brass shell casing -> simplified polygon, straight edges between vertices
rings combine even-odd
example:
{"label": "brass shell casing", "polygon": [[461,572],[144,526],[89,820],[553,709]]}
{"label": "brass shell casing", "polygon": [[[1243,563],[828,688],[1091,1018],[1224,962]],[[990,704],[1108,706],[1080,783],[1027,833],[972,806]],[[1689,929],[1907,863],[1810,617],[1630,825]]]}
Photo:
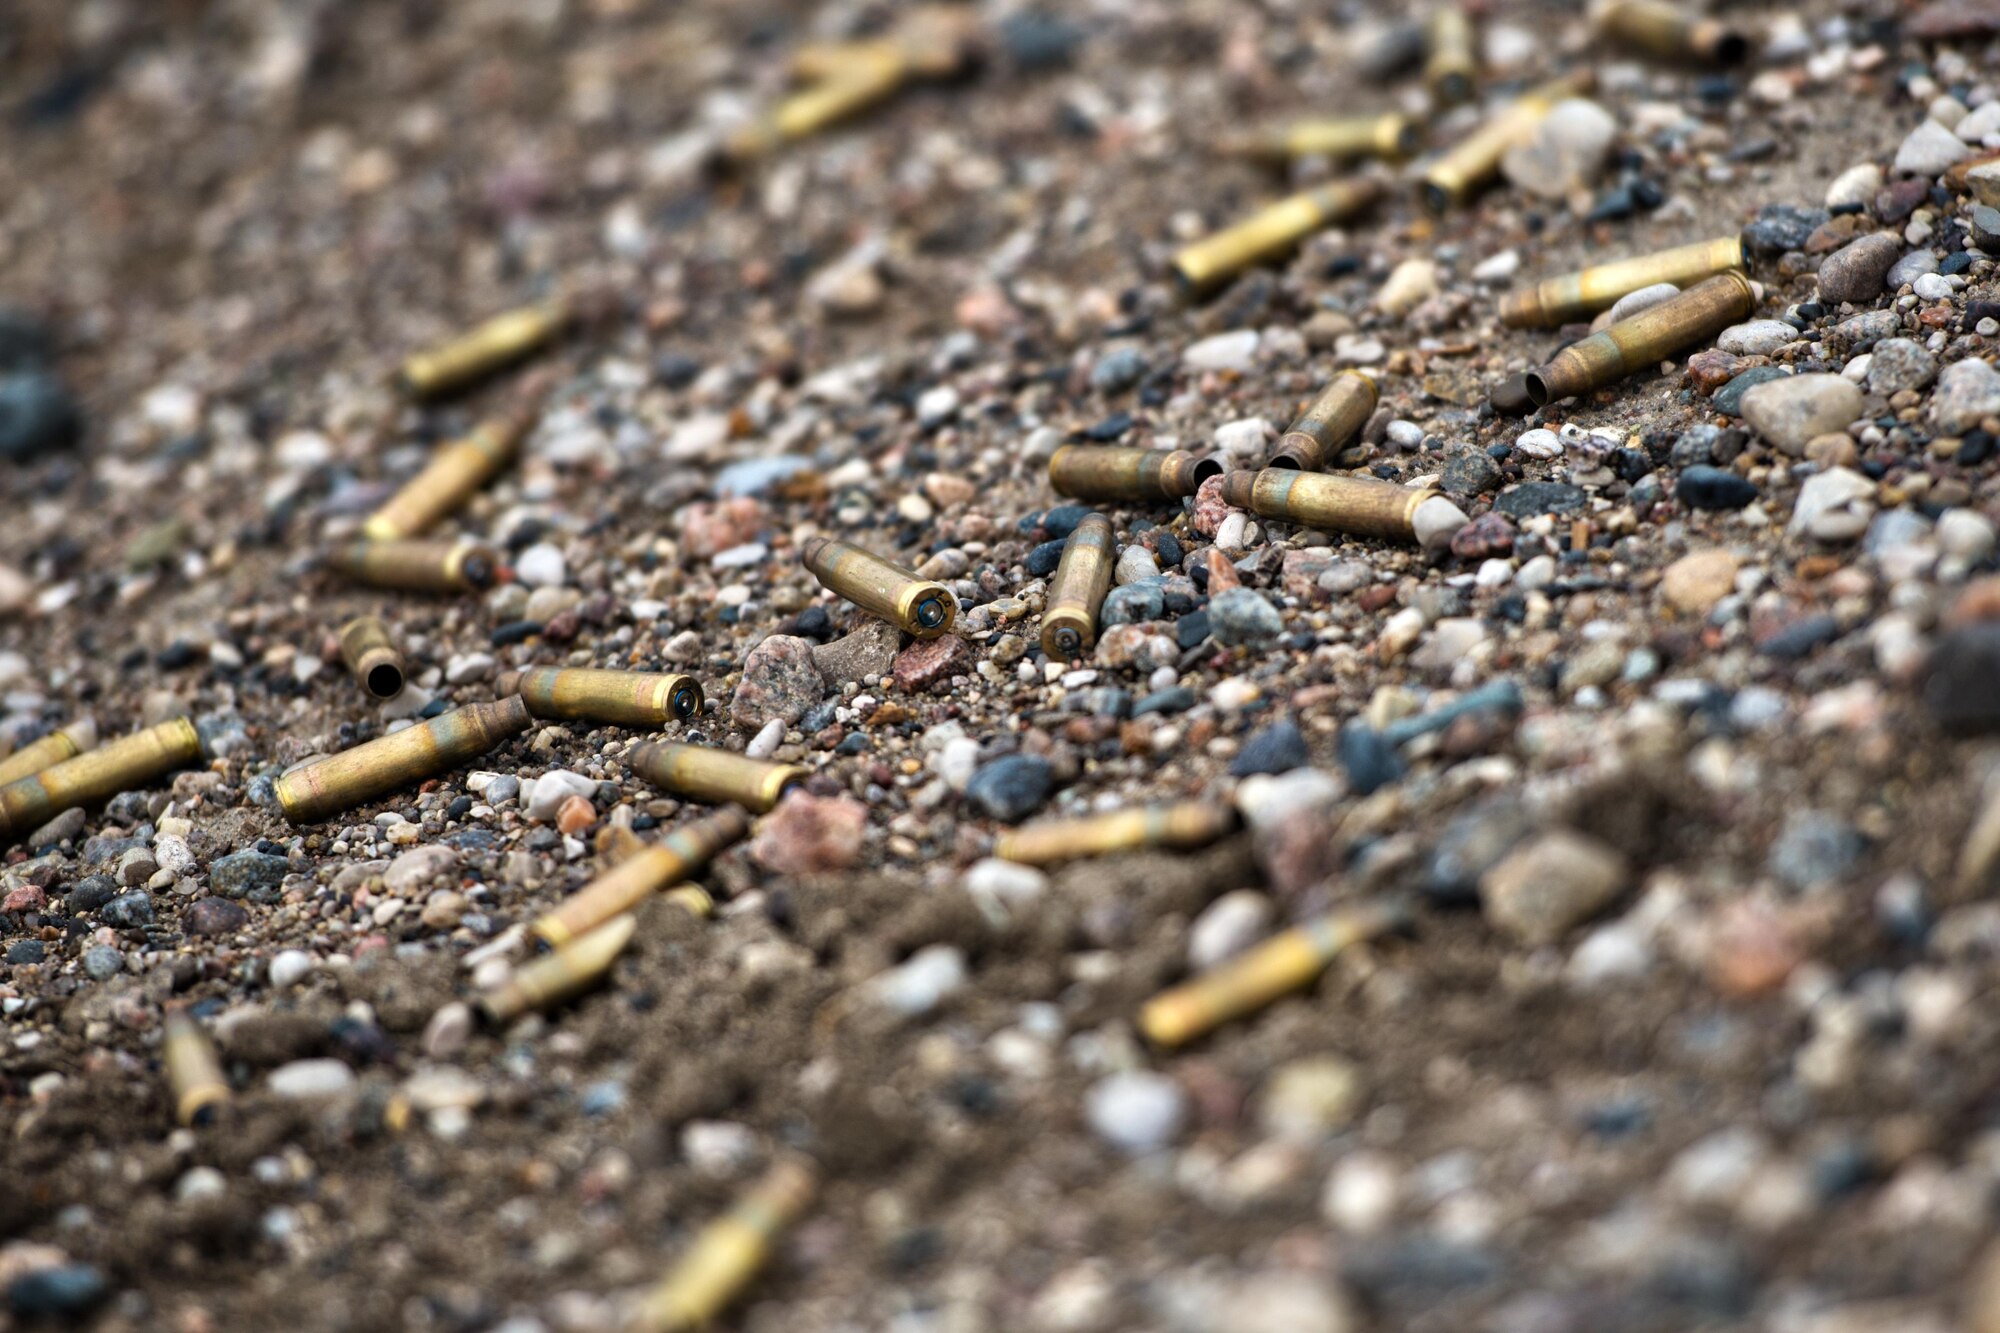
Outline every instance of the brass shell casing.
{"label": "brass shell casing", "polygon": [[490,318],[454,340],[407,358],[397,376],[404,390],[417,398],[435,398],[459,391],[536,353],[561,335],[570,326],[575,314],[567,302],[555,301],[518,308]]}
{"label": "brass shell casing", "polygon": [[364,523],[362,531],[367,539],[381,541],[420,536],[463,506],[485,484],[511,463],[537,419],[538,403],[479,424],[469,436],[440,445],[424,468],[403,486]]}
{"label": "brass shell casing", "polygon": [[97,728],[94,720],[84,719],[67,727],[61,728],[15,751],[0,763],[0,786],[28,777],[92,749],[97,744]]}
{"label": "brass shell casing", "polygon": [[499,701],[468,704],[421,723],[334,754],[309,761],[281,775],[274,786],[282,813],[293,824],[316,823],[383,795],[422,782],[490,750],[530,726],[530,715],[523,700],[516,695]]}
{"label": "brass shell casing", "polygon": [[1598,8],[1592,19],[1599,33],[1608,40],[1663,61],[1688,64],[1736,65],[1748,58],[1752,44],[1746,36],[1717,19],[1701,17],[1661,0],[1612,0]]}
{"label": "brass shell casing", "polygon": [[1193,295],[1208,291],[1253,266],[1281,259],[1315,231],[1353,218],[1376,203],[1384,193],[1382,183],[1369,177],[1328,183],[1265,206],[1246,219],[1181,249],[1171,263],[1184,290]]}
{"label": "brass shell casing", "polygon": [[1238,821],[1232,806],[1212,802],[1188,801],[1170,804],[1131,808],[1083,818],[1045,821],[1003,834],[995,843],[994,855],[1005,860],[1032,865],[1042,865],[1145,848],[1191,849],[1206,846],[1233,831]]}
{"label": "brass shell casing", "polygon": [[643,1301],[637,1327],[648,1333],[682,1333],[706,1326],[734,1300],[764,1266],[780,1235],[808,1209],[817,1190],[817,1172],[803,1158],[789,1157],[779,1161],[720,1218],[707,1225],[665,1278]]}
{"label": "brass shell casing", "polygon": [[1393,112],[1380,115],[1308,120],[1222,139],[1217,146],[1223,154],[1276,164],[1309,157],[1321,157],[1343,162],[1370,157],[1395,162],[1412,156],[1422,148],[1423,127],[1409,116]]}
{"label": "brass shell casing", "polygon": [[413,540],[357,541],[338,547],[328,555],[329,567],[352,581],[375,588],[428,593],[453,593],[482,590],[492,585],[499,574],[500,558],[492,549],[474,544]]}
{"label": "brass shell casing", "polygon": [[741,809],[730,805],[679,826],[656,845],[647,846],[589,883],[533,923],[530,932],[549,946],[560,947],[639,905],[653,894],[684,881],[704,867],[713,856],[749,835],[750,817]]}
{"label": "brass shell casing", "polygon": [[1500,322],[1514,328],[1550,328],[1585,320],[1610,307],[1625,295],[1662,282],[1684,288],[1712,276],[1745,266],[1740,237],[1732,236],[1695,243],[1597,266],[1544,281],[1527,290],[1511,293],[1500,302]]}
{"label": "brass shell casing", "polygon": [[651,729],[673,721],[688,721],[700,715],[706,702],[699,681],[687,674],[541,666],[522,669],[511,682],[504,675],[499,683],[504,693],[518,692],[536,718],[583,720]]}
{"label": "brass shell casing", "polygon": [[1058,448],[1050,459],[1048,475],[1053,490],[1066,497],[1094,501],[1146,501],[1175,500],[1194,495],[1204,480],[1224,474],[1223,462],[1182,450],[1165,451],[1145,448],[1086,445],[1066,445]]}
{"label": "brass shell casing", "polygon": [[1224,477],[1223,496],[1232,506],[1322,531],[1390,540],[1415,541],[1414,514],[1424,502],[1442,493],[1432,488],[1412,488],[1370,477],[1306,472],[1281,468],[1267,468],[1256,472],[1238,471]]}
{"label": "brass shell casing", "polygon": [[1189,982],[1156,995],[1142,1007],[1138,1027],[1155,1046],[1180,1046],[1227,1022],[1263,1008],[1279,998],[1310,985],[1343,949],[1406,926],[1409,914],[1399,903],[1370,902],[1334,911],[1279,933]]}
{"label": "brass shell casing", "polygon": [[393,698],[403,689],[405,670],[401,655],[380,618],[372,615],[358,617],[345,624],[338,635],[342,660],[351,673],[371,695],[379,699]]}
{"label": "brass shell casing", "polygon": [[943,584],[925,580],[905,568],[849,542],[817,536],[801,544],[801,560],[824,587],[920,639],[935,639],[950,630],[957,615],[956,597]]}
{"label": "brass shell casing", "polygon": [[87,805],[142,786],[165,773],[200,762],[204,749],[192,720],[182,717],[127,735],[0,787],[0,836],[28,833],[69,808]]}
{"label": "brass shell casing", "polygon": [[672,742],[647,742],[626,751],[622,763],[659,790],[680,798],[712,804],[735,804],[760,815],[774,808],[785,793],[811,776],[807,768],[756,759],[714,747]]}
{"label": "brass shell casing", "polygon": [[1739,272],[1732,271],[1714,277],[1573,344],[1527,375],[1527,390],[1537,406],[1583,394],[1633,375],[1749,317],[1755,310],[1755,295],[1749,279]]}
{"label": "brass shell casing", "polygon": [[1349,371],[1336,376],[1284,433],[1270,459],[1269,466],[1319,472],[1357,437],[1375,410],[1379,399],[1376,383],[1365,374]]}
{"label": "brass shell casing", "polygon": [[182,1010],[172,1009],[163,1018],[162,1059],[177,1122],[185,1127],[202,1124],[213,1118],[215,1108],[229,1100],[231,1091],[215,1048],[196,1020]]}
{"label": "brass shell casing", "polygon": [[1044,652],[1053,659],[1072,660],[1087,652],[1095,642],[1099,612],[1112,584],[1116,555],[1112,526],[1106,517],[1092,512],[1083,519],[1067,538],[1056,573],[1048,589],[1040,639]]}
{"label": "brass shell casing", "polygon": [[1450,106],[1470,100],[1474,92],[1477,69],[1473,28],[1468,14],[1455,4],[1445,3],[1434,9],[1426,23],[1425,82],[1433,97],[1442,105]]}
{"label": "brass shell casing", "polygon": [[476,1002],[483,1016],[494,1025],[503,1024],[529,1011],[552,1008],[598,985],[604,978],[636,932],[637,920],[628,913],[614,918],[548,954],[521,965],[502,984]]}
{"label": "brass shell casing", "polygon": [[911,69],[902,49],[893,39],[845,44],[802,52],[793,62],[794,73],[814,82],[784,98],[772,111],[729,135],[722,148],[725,159],[741,163],[765,156],[785,144],[814,135],[851,118],[888,99],[909,80]]}
{"label": "brass shell casing", "polygon": [[1534,88],[1492,114],[1478,129],[1436,159],[1422,174],[1420,193],[1423,204],[1432,214],[1440,214],[1472,197],[1498,175],[1503,157],[1509,150],[1527,139],[1558,102],[1589,90],[1594,84],[1594,75],[1583,70]]}

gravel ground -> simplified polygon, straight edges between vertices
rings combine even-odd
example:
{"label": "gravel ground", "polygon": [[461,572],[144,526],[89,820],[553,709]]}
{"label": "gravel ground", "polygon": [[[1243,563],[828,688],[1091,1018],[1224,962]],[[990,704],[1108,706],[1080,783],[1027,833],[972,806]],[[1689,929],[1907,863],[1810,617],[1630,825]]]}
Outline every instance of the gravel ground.
{"label": "gravel ground", "polygon": [[[1953,194],[1939,175],[2000,135],[1991,5],[1732,7],[1765,49],[1734,74],[1644,66],[1594,44],[1569,5],[1496,4],[1482,18],[1489,91],[1594,66],[1596,102],[1557,115],[1496,191],[1434,221],[1400,188],[1373,214],[1190,304],[1167,275],[1174,249],[1285,191],[1284,175],[1208,152],[1220,132],[1312,113],[1426,109],[1420,79],[1364,69],[1390,7],[1233,3],[978,6],[982,63],[734,175],[707,169],[722,134],[781,92],[788,51],[891,24],[894,5],[511,0],[475,5],[20,0],[1,22],[0,341],[0,745],[91,716],[105,737],[190,714],[208,762],[18,838],[0,868],[0,1328],[605,1330],[780,1153],[816,1161],[822,1191],[731,1319],[742,1329],[1328,1331],[2000,1330],[2000,1268],[1982,1285],[1996,1194],[2000,815],[2000,601],[1995,550],[1999,177]],[[1119,619],[1084,663],[1045,662],[1037,623],[1056,546],[1081,515],[1048,487],[1046,459],[1068,440],[1216,450],[1254,467],[1301,402],[1344,366],[1378,374],[1383,406],[1342,466],[1445,488],[1459,511],[1428,547],[1314,533],[1200,502],[1117,508]],[[648,833],[699,813],[627,771],[626,747],[659,734],[803,764],[811,780],[705,873],[713,919],[655,900],[600,991],[496,1031],[467,1009],[529,922],[602,868],[608,829]],[[508,405],[518,379],[420,409],[389,384],[400,358],[489,314],[558,293],[598,313],[542,361],[554,389],[521,458],[447,526],[506,552],[508,580],[462,599],[357,591],[320,559],[445,441]],[[1526,419],[1496,415],[1486,395],[1572,336],[1499,327],[1500,295],[1543,276],[1744,229],[1762,304],[1712,348]],[[529,663],[689,671],[710,711],[659,733],[542,722],[469,765],[319,826],[291,828],[271,800],[284,768],[470,701]],[[1411,930],[1347,951],[1310,990],[1171,1052],[1137,1033],[1145,999],[1288,923],[1387,894],[1416,905]],[[1032,818],[1191,798],[1238,807],[1247,830],[1200,851],[1128,853],[1043,871],[994,860],[995,835]],[[952,584],[958,632],[920,647],[818,588],[796,553],[813,534],[839,534]],[[162,1014],[181,1006],[216,1039],[234,1094],[214,1124],[177,1128],[160,1060]],[[363,611],[391,625],[413,685],[377,705],[342,670],[332,632]]]}

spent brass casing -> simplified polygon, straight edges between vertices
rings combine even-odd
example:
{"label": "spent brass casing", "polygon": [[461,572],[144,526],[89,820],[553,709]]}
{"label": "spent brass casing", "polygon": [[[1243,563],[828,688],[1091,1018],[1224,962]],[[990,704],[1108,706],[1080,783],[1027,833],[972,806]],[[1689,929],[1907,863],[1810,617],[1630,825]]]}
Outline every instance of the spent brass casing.
{"label": "spent brass casing", "polygon": [[471,434],[438,447],[427,465],[364,523],[363,535],[371,540],[382,541],[419,536],[462,507],[484,485],[512,462],[535,422],[539,403],[478,424]]}
{"label": "spent brass casing", "polygon": [[1749,317],[1755,309],[1755,295],[1749,279],[1739,272],[1732,271],[1708,279],[1670,299],[1568,346],[1546,364],[1527,373],[1527,390],[1537,406],[1583,394],[1633,375]]}
{"label": "spent brass casing", "polygon": [[1558,102],[1587,91],[1594,85],[1594,76],[1586,70],[1534,88],[1492,114],[1478,129],[1440,156],[1422,173],[1420,193],[1425,208],[1437,215],[1469,199],[1498,175],[1504,154],[1530,137]]}
{"label": "spent brass casing", "polygon": [[813,82],[786,97],[767,114],[731,133],[724,142],[723,155],[727,160],[742,163],[764,156],[785,144],[809,137],[854,117],[888,99],[907,82],[912,72],[904,50],[893,39],[845,44],[803,52],[793,62],[794,73]]}
{"label": "spent brass casing", "polygon": [[1358,436],[1378,404],[1378,391],[1374,381],[1362,373],[1349,371],[1336,376],[1281,437],[1270,460],[1269,466],[1319,472]]}
{"label": "spent brass casing", "polygon": [[449,593],[482,590],[492,585],[499,573],[500,559],[492,549],[480,545],[412,540],[359,540],[337,547],[329,556],[329,566],[336,572],[364,586],[424,593]]}
{"label": "spent brass casing", "polygon": [[1685,288],[1714,275],[1745,266],[1740,238],[1732,236],[1695,243],[1602,265],[1547,280],[1526,291],[1510,293],[1500,304],[1501,323],[1518,328],[1550,328],[1585,320],[1612,306],[1625,295],[1662,282]]}
{"label": "spent brass casing", "polygon": [[774,808],[783,795],[811,775],[804,767],[754,759],[741,754],[707,746],[670,742],[648,742],[632,748],[623,758],[624,765],[658,789],[676,797],[711,804],[735,804],[760,815]]}
{"label": "spent brass casing", "polygon": [[1084,818],[1044,821],[1004,834],[996,842],[993,853],[1002,859],[1025,864],[1042,865],[1145,848],[1191,849],[1206,846],[1234,830],[1237,821],[1234,809],[1226,804],[1190,801],[1163,805],[1132,808]]}
{"label": "spent brass casing", "polygon": [[176,1008],[164,1015],[162,1057],[177,1122],[185,1127],[202,1124],[213,1118],[215,1108],[229,1100],[231,1091],[216,1051],[206,1033],[192,1016]]}
{"label": "spent brass casing", "polygon": [[1112,526],[1103,515],[1087,514],[1067,539],[1053,580],[1048,589],[1040,642],[1048,657],[1067,661],[1083,655],[1095,642],[1099,612],[1112,584],[1116,555]]}
{"label": "spent brass casing", "polygon": [[877,616],[895,624],[919,639],[934,639],[948,631],[956,619],[956,597],[942,584],[922,579],[909,570],[847,541],[815,536],[801,546],[801,560],[823,586]]}
{"label": "spent brass casing", "polygon": [[1307,472],[1281,468],[1267,468],[1257,472],[1239,471],[1225,476],[1222,495],[1233,506],[1314,529],[1363,537],[1415,541],[1414,514],[1424,502],[1442,493],[1432,488],[1412,488],[1371,477]]}
{"label": "spent brass casing", "polygon": [[1071,498],[1094,501],[1145,501],[1176,500],[1196,494],[1202,482],[1225,472],[1222,461],[1183,450],[1165,451],[1145,448],[1086,445],[1066,445],[1058,448],[1050,459],[1048,475],[1051,486],[1057,493]]}
{"label": "spent brass casing", "polygon": [[1308,236],[1328,226],[1351,219],[1376,203],[1384,192],[1380,182],[1366,177],[1329,183],[1270,204],[1243,221],[1183,248],[1172,260],[1174,272],[1185,290],[1193,295],[1207,291],[1251,267],[1283,258]]}
{"label": "spent brass casing", "polygon": [[1399,903],[1377,901],[1336,910],[1278,934],[1187,983],[1156,995],[1140,1010],[1139,1027],[1148,1040],[1162,1047],[1180,1046],[1229,1021],[1248,1014],[1312,983],[1343,949],[1407,926],[1408,909]]}
{"label": "spent brass casing", "polygon": [[20,748],[0,762],[0,786],[28,777],[92,749],[96,745],[98,735],[95,720],[83,719]]}
{"label": "spent brass casing", "polygon": [[127,735],[0,787],[0,836],[26,834],[66,810],[100,801],[123,791],[137,789],[165,773],[200,762],[204,751],[193,721],[182,717]]}
{"label": "spent brass casing", "polygon": [[567,302],[555,301],[523,307],[494,316],[453,341],[409,357],[400,368],[399,379],[404,390],[417,398],[434,398],[456,392],[529,357],[563,333],[573,321],[574,311]]}
{"label": "spent brass casing", "polygon": [[1322,157],[1342,162],[1371,157],[1395,162],[1413,156],[1423,145],[1423,128],[1409,116],[1392,112],[1379,115],[1310,120],[1224,138],[1216,145],[1222,153],[1276,165],[1306,157]]}
{"label": "spent brass casing", "polygon": [[339,753],[312,760],[283,774],[274,786],[283,815],[293,824],[316,823],[380,796],[422,782],[486,752],[530,726],[530,716],[524,701],[516,695],[499,701],[468,704],[421,723],[358,745]]}
{"label": "spent brass casing", "polygon": [[339,642],[342,659],[351,673],[377,699],[391,699],[403,689],[405,676],[404,664],[399,650],[391,639],[386,627],[378,616],[362,616],[350,621],[340,630]]}
{"label": "spent brass casing", "polygon": [[1426,23],[1425,83],[1439,104],[1450,106],[1469,100],[1473,95],[1477,70],[1473,26],[1464,9],[1448,2],[1434,10]]}
{"label": "spent brass casing", "polygon": [[1663,61],[1675,63],[1733,65],[1741,63],[1750,53],[1751,43],[1745,35],[1717,19],[1702,17],[1660,0],[1614,0],[1599,7],[1594,17],[1598,32],[1608,40]]}
{"label": "spent brass casing", "polygon": [[502,984],[478,999],[477,1006],[488,1022],[501,1025],[527,1012],[554,1007],[600,984],[634,935],[638,922],[628,913],[614,918],[548,954],[521,965]]}
{"label": "spent brass casing", "polygon": [[633,908],[655,893],[689,879],[721,851],[746,837],[750,829],[749,818],[742,809],[730,806],[680,825],[657,844],[644,847],[590,882],[534,922],[530,932],[549,946],[559,947]]}
{"label": "spent brass casing", "polygon": [[542,666],[524,669],[511,680],[504,675],[499,682],[502,693],[518,692],[536,718],[583,720],[652,729],[672,721],[688,721],[700,715],[706,702],[698,680],[686,674]]}
{"label": "spent brass casing", "polygon": [[657,1287],[644,1299],[637,1327],[648,1333],[684,1333],[707,1325],[735,1299],[763,1267],[781,1234],[809,1208],[817,1188],[817,1172],[803,1158],[789,1157],[779,1161],[720,1218],[710,1223]]}

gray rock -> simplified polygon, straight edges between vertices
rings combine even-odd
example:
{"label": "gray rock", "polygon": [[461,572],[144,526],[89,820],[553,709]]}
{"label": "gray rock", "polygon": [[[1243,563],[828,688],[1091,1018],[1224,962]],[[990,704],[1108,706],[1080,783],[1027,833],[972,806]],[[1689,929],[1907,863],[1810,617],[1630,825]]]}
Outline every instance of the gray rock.
{"label": "gray rock", "polygon": [[1930,420],[1934,428],[1949,435],[1973,430],[1985,416],[2000,416],[2000,373],[1989,362],[1974,358],[1957,362],[1945,368],[1939,376],[1930,408]]}
{"label": "gray rock", "polygon": [[124,968],[124,956],[120,950],[108,945],[95,945],[85,950],[82,961],[86,972],[93,980],[104,981],[119,974]]}
{"label": "gray rock", "polygon": [[153,903],[150,893],[144,890],[135,890],[116,897],[105,903],[99,915],[106,924],[120,929],[137,928],[152,922],[154,916]]}
{"label": "gray rock", "polygon": [[1843,431],[1863,412],[1864,398],[1859,388],[1839,375],[1821,373],[1796,375],[1755,386],[1742,397],[1743,418],[1765,439],[1789,455],[1802,456],[1807,442],[1818,436]]}
{"label": "gray rock", "polygon": [[728,706],[731,719],[747,729],[759,729],[774,716],[792,724],[825,695],[826,681],[815,662],[810,641],[793,636],[773,635],[754,647],[744,661],[742,678]]}
{"label": "gray rock", "polygon": [[1717,346],[1723,351],[1739,356],[1770,355],[1801,336],[1798,330],[1780,320],[1762,319],[1732,326],[1722,331],[1717,338]]}
{"label": "gray rock", "polygon": [[1130,585],[1113,589],[1106,597],[1100,612],[1100,624],[1105,626],[1148,622],[1160,619],[1164,613],[1164,593],[1158,579],[1149,582]]}
{"label": "gray rock", "polygon": [[1871,301],[1882,293],[1887,273],[1901,255],[1903,246],[1899,238],[1889,233],[1877,233],[1858,238],[1831,255],[1822,264],[1817,275],[1819,299],[1826,304]]}
{"label": "gray rock", "polygon": [[1217,640],[1226,645],[1260,644],[1275,638],[1282,632],[1283,622],[1278,610],[1261,594],[1253,589],[1238,587],[1225,590],[1211,600],[1208,609],[1211,631]]}
{"label": "gray rock", "polygon": [[1892,292],[1899,290],[1903,285],[1913,283],[1918,277],[1937,272],[1938,262],[1936,255],[1930,249],[1915,249],[1906,254],[1889,269],[1885,279],[1885,288]]}
{"label": "gray rock", "polygon": [[239,904],[224,898],[206,897],[195,902],[182,913],[181,924],[187,934],[198,936],[215,936],[233,934],[249,923],[249,912]]}
{"label": "gray rock", "polygon": [[1099,357],[1091,372],[1091,386],[1103,393],[1116,393],[1130,388],[1141,380],[1148,370],[1147,360],[1141,352],[1132,347],[1118,347],[1109,350]]}
{"label": "gray rock", "polygon": [[219,858],[211,864],[209,875],[211,889],[228,898],[240,898],[257,889],[277,888],[289,870],[289,863],[286,857],[273,855],[250,848]]}
{"label": "gray rock", "polygon": [[1826,812],[1809,810],[1791,814],[1772,847],[1767,861],[1772,874],[1789,887],[1802,892],[1841,879],[1857,864],[1866,846],[1861,834],[1846,822]]}
{"label": "gray rock", "polygon": [[28,847],[33,852],[43,852],[75,839],[82,833],[85,823],[85,812],[79,807],[73,807],[60,813],[33,831],[28,837]]}
{"label": "gray rock", "polygon": [[1016,823],[1040,807],[1054,786],[1054,770],[1049,761],[1038,756],[1016,754],[1000,757],[980,766],[966,785],[965,796],[988,817],[1001,822]]}
{"label": "gray rock", "polygon": [[1899,147],[1891,167],[1896,173],[1935,178],[1972,153],[1971,148],[1948,129],[1932,120],[1926,120],[1908,135]]}
{"label": "gray rock", "polygon": [[1628,318],[1665,301],[1679,294],[1680,288],[1670,283],[1657,283],[1635,290],[1622,297],[1601,317],[1606,325]]}
{"label": "gray rock", "polygon": [[[548,770],[535,779],[527,797],[524,812],[529,819],[537,821],[552,820],[564,802],[572,795],[594,797],[597,785],[592,779],[568,770],[558,768]],[[416,849],[398,858],[400,862],[426,849]]]}
{"label": "gray rock", "polygon": [[870,675],[881,676],[889,672],[901,644],[901,630],[894,625],[881,620],[869,618],[844,637],[829,643],[815,646],[811,651],[814,663],[828,686],[836,689],[849,682],[860,682]]}
{"label": "gray rock", "polygon": [[1840,342],[1852,352],[1865,350],[1881,340],[1898,335],[1901,327],[1900,318],[1894,310],[1862,312],[1842,321],[1833,329],[1831,341]]}
{"label": "gray rock", "polygon": [[[1824,540],[1850,540],[1860,535],[1873,511],[1876,484],[1860,473],[1841,467],[1834,467],[1809,477],[1800,490],[1787,531],[1793,537],[1811,536]],[[1846,520],[1836,525],[1828,521],[1835,514]]]}
{"label": "gray rock", "polygon": [[1869,392],[1886,396],[1905,390],[1919,389],[1930,383],[1937,373],[1937,359],[1920,343],[1910,338],[1889,338],[1877,344],[1870,358],[1866,379]]}
{"label": "gray rock", "polygon": [[1614,901],[1627,882],[1628,868],[1619,853],[1597,840],[1571,830],[1556,829],[1534,837],[1505,856],[1481,876],[1480,891],[1485,917],[1495,928],[1521,942],[1535,947],[1555,943],[1572,927],[1600,913]]}
{"label": "gray rock", "polygon": [[[413,848],[402,853],[392,860],[383,874],[384,886],[393,893],[407,896],[456,869],[458,854],[448,846],[428,845]],[[536,800],[539,805],[543,786],[550,775],[545,775],[536,782]],[[590,781],[573,774],[564,774],[570,778],[577,778],[584,783]],[[558,807],[567,796],[566,792],[556,803]]]}
{"label": "gray rock", "polygon": [[1452,453],[1444,460],[1439,485],[1449,495],[1466,499],[1498,489],[1504,477],[1497,463],[1481,449],[1464,449]]}

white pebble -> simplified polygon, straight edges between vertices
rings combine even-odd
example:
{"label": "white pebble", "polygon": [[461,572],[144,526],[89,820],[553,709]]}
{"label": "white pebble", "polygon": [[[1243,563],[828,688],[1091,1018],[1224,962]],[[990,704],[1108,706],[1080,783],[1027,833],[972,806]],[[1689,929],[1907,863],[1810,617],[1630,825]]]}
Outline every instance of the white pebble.
{"label": "white pebble", "polygon": [[1115,1073],[1095,1084],[1086,1095],[1085,1115],[1093,1130],[1110,1145],[1130,1155],[1141,1155],[1164,1147],[1178,1134],[1186,1114],[1186,1096],[1178,1084],[1170,1078],[1146,1070]]}
{"label": "white pebble", "polygon": [[551,543],[538,543],[527,548],[516,558],[514,566],[517,581],[530,588],[562,586],[566,580],[566,564],[562,551]]}
{"label": "white pebble", "polygon": [[919,950],[900,965],[878,975],[867,984],[876,1002],[905,1017],[917,1017],[927,1014],[965,984],[967,973],[964,955],[959,949],[946,945],[930,945]]}
{"label": "white pebble", "polygon": [[782,719],[773,719],[765,725],[746,746],[744,754],[748,758],[758,760],[768,760],[783,741],[786,725]]}
{"label": "white pebble", "polygon": [[1188,957],[1190,966],[1199,971],[1213,967],[1244,950],[1267,932],[1273,915],[1272,903],[1265,895],[1249,889],[1239,889],[1224,894],[1209,905],[1193,922],[1188,932]]}
{"label": "white pebble", "polygon": [[280,952],[271,959],[268,970],[269,983],[275,989],[281,990],[288,989],[302,981],[312,972],[314,964],[311,956],[301,950],[287,949]]}
{"label": "white pebble", "polygon": [[1556,432],[1546,428],[1535,428],[1522,433],[1514,443],[1514,448],[1529,457],[1546,460],[1562,456],[1565,448]]}
{"label": "white pebble", "polygon": [[356,1082],[354,1072],[340,1060],[328,1058],[295,1060],[272,1071],[268,1078],[268,1087],[273,1094],[283,1098],[299,1100],[335,1096],[348,1090]]}
{"label": "white pebble", "polygon": [[1181,357],[1184,368],[1197,371],[1245,371],[1250,370],[1260,339],[1256,330],[1237,330],[1203,339],[1185,348]]}
{"label": "white pebble", "polygon": [[1452,538],[1470,521],[1467,515],[1449,499],[1439,495],[1423,501],[1411,519],[1418,540],[1424,549],[1431,551],[1441,551],[1449,548]]}

